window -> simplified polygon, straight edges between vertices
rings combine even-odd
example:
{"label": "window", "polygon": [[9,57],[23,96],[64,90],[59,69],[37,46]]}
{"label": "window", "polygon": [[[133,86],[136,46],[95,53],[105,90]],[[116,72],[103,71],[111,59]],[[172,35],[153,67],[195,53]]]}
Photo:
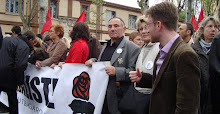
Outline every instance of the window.
{"label": "window", "polygon": [[50,0],[50,7],[51,17],[53,18],[57,18],[57,1],[55,0]]}
{"label": "window", "polygon": [[87,11],[86,13],[87,10],[88,12],[88,7],[89,6],[82,5],[81,14],[83,11],[84,10],[85,10],[85,15],[86,21],[88,21],[89,15]]}
{"label": "window", "polygon": [[[14,13],[18,14],[18,1],[20,0],[6,0],[6,12],[13,13]],[[23,8],[23,0],[22,1],[22,10]]]}
{"label": "window", "polygon": [[136,29],[134,28],[136,28],[136,24],[135,23],[137,19],[137,16],[131,15],[129,15],[128,28]]}
{"label": "window", "polygon": [[107,10],[106,13],[106,17],[105,22],[106,20],[106,25],[107,25],[109,20],[114,17],[116,17],[116,15],[115,11],[111,11]]}

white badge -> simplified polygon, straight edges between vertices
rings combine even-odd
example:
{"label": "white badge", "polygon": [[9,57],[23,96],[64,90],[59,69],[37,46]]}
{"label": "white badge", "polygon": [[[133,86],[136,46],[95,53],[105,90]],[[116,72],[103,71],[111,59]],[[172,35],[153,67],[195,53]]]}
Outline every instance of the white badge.
{"label": "white badge", "polygon": [[148,70],[153,68],[153,62],[151,61],[147,61],[145,65],[145,68],[148,69]]}
{"label": "white badge", "polygon": [[120,48],[116,50],[118,51],[117,52],[118,54],[122,53],[122,49]]}

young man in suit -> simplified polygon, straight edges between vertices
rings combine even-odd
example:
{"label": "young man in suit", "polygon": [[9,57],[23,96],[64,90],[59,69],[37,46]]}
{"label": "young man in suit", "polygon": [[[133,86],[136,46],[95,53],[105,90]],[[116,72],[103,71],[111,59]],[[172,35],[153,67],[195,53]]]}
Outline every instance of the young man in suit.
{"label": "young man in suit", "polygon": [[[129,71],[133,71],[135,68],[135,64],[138,56],[140,52],[140,48],[135,44],[129,41],[124,38],[124,34],[126,29],[124,22],[121,18],[115,17],[111,19],[110,19],[108,23],[108,32],[110,38],[112,38],[108,41],[106,46],[104,47],[99,56],[98,61],[110,61],[112,65],[106,66],[105,70],[106,72],[109,76],[109,80],[105,99],[103,107],[102,114],[121,114],[121,113],[118,109],[118,100],[119,102],[127,90],[131,82],[128,75]],[[94,59],[91,59],[86,62],[87,67],[92,65],[92,62],[96,61]],[[117,90],[117,86],[120,86],[121,90]],[[122,93],[120,94],[115,94],[117,93]]]}
{"label": "young man in suit", "polygon": [[[168,114],[172,114],[176,113],[181,114],[196,114],[199,108],[200,94],[200,77],[199,62],[197,54],[182,40],[176,32],[178,18],[178,14],[176,6],[172,3],[167,2],[163,2],[152,7],[148,10],[146,14],[149,18],[148,23],[149,31],[152,38],[152,42],[160,42],[160,53],[158,57],[155,62],[156,62],[155,70],[153,78],[154,79],[153,84],[151,100],[150,109],[150,114],[161,114],[159,113]],[[160,107],[160,110],[157,108]]]}
{"label": "young man in suit", "polygon": [[[199,62],[197,54],[193,50],[190,46],[185,43],[181,37],[180,38],[176,31],[177,28],[178,14],[176,6],[172,3],[168,2],[163,2],[154,6],[153,6],[147,10],[146,15],[148,18],[148,22],[147,27],[149,32],[151,36],[151,42],[158,42],[160,43],[159,47],[160,51],[155,61],[154,68],[153,78],[153,82],[150,106],[149,113],[152,114],[196,114],[198,113],[200,97],[200,77]],[[134,76],[140,77],[140,73],[138,71],[130,73],[130,75],[136,75]],[[141,79],[140,83],[142,84],[144,79]]]}

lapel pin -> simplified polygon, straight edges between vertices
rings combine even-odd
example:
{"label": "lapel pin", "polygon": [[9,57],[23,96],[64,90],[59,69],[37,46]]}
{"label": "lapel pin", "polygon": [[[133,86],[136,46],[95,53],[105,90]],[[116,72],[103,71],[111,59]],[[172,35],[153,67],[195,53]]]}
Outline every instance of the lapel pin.
{"label": "lapel pin", "polygon": [[122,58],[118,58],[118,63],[121,64],[123,63],[123,59]]}
{"label": "lapel pin", "polygon": [[145,68],[149,70],[153,68],[153,62],[151,61],[147,61],[145,65]]}
{"label": "lapel pin", "polygon": [[117,52],[118,54],[122,53],[122,49],[120,48],[116,50],[118,51]]}

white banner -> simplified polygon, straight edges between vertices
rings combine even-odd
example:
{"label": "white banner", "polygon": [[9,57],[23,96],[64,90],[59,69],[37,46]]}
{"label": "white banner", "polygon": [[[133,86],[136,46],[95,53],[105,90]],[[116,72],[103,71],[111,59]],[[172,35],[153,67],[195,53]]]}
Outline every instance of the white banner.
{"label": "white banner", "polygon": [[[20,92],[18,92],[19,112],[21,114],[71,114],[76,113],[93,114],[99,114],[101,113],[107,86],[108,82],[108,76],[104,69],[106,65],[110,65],[110,62],[95,62],[91,68],[87,67],[83,64],[73,64],[75,63],[64,64],[62,69],[56,66],[54,69],[47,67],[43,67],[37,70],[34,65],[28,65],[25,74],[25,83]],[[0,101],[7,104],[7,99],[3,93],[0,99]]]}

